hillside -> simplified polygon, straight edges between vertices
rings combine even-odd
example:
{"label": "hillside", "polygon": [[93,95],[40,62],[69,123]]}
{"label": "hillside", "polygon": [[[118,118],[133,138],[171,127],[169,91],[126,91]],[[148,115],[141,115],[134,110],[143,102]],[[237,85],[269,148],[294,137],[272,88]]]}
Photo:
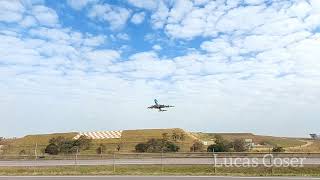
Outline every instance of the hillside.
{"label": "hillside", "polygon": [[203,140],[209,140],[214,139],[215,134],[216,135],[220,135],[225,139],[229,141],[232,141],[236,139],[252,139],[253,143],[257,145],[258,146],[252,150],[255,151],[265,151],[269,150],[270,147],[276,146],[280,146],[285,148],[288,150],[293,147],[297,147],[305,145],[307,142],[302,140],[302,139],[297,138],[279,137],[269,136],[257,135],[250,133],[194,133],[197,137]]}
{"label": "hillside", "polygon": [[[208,143],[208,145],[213,143],[214,137],[216,135],[220,135],[225,139],[232,141],[236,139],[252,139],[253,143],[257,145],[252,151],[267,151],[274,146],[282,146],[288,151],[296,152],[297,151],[305,151],[307,152],[320,150],[317,145],[320,143],[312,143],[308,140],[304,140],[295,138],[278,137],[257,135],[250,133],[207,133],[195,132],[191,133],[179,128],[175,128],[173,129],[152,129],[130,130],[126,130],[122,131],[121,138],[107,139],[94,139],[91,148],[80,153],[85,154],[96,154],[96,150],[101,144],[106,148],[102,151],[105,153],[112,153],[120,149],[119,152],[134,152],[135,146],[139,143],[145,142],[152,138],[163,138],[164,134],[169,139],[173,141],[180,146],[180,152],[189,152],[191,147],[194,142],[200,140]],[[51,138],[62,136],[71,139],[75,137],[78,133],[74,132],[68,133],[43,134],[37,135],[30,135],[20,138],[8,141],[6,143],[2,148],[2,153],[7,154],[26,154],[24,155],[34,154],[37,145],[37,152],[41,154],[44,150]],[[179,139],[175,139],[174,136],[179,136]]]}
{"label": "hillside", "polygon": [[[182,135],[184,139],[175,140],[180,147],[182,151],[189,151],[190,148],[195,140],[194,136],[190,136],[188,132],[178,128],[173,129],[153,129],[131,130],[126,130],[122,131],[122,136],[118,139],[95,139],[93,140],[91,148],[80,153],[83,154],[95,154],[98,147],[102,144],[105,146],[104,153],[111,153],[115,151],[120,146],[120,152],[134,152],[135,145],[139,143],[145,142],[152,138],[163,138],[163,134],[167,134],[168,138],[170,138],[175,134]],[[43,153],[50,139],[55,137],[62,136],[71,139],[79,133],[72,132],[70,133],[42,134],[38,135],[30,135],[10,141],[3,149],[5,154],[34,154],[35,148],[37,144],[38,153]]]}

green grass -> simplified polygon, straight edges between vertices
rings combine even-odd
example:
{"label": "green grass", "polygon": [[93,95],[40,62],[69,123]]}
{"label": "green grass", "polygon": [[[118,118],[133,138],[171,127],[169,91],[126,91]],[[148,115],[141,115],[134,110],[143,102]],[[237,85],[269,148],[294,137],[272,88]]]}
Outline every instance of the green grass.
{"label": "green grass", "polygon": [[82,166],[76,167],[72,166],[54,167],[43,167],[39,168],[27,167],[0,167],[0,175],[4,176],[5,175],[13,176],[18,175],[40,175],[107,175],[191,175],[195,176],[206,175],[225,175],[248,176],[315,176],[320,177],[320,167],[284,168],[273,168],[272,172],[270,168],[263,167],[259,167],[255,168],[251,167],[242,167],[238,168],[234,167],[217,167],[215,174],[213,167],[207,165],[203,165],[165,166],[163,168],[163,172],[161,166],[153,165],[143,165],[139,166],[135,165],[117,165],[114,172],[113,166]]}

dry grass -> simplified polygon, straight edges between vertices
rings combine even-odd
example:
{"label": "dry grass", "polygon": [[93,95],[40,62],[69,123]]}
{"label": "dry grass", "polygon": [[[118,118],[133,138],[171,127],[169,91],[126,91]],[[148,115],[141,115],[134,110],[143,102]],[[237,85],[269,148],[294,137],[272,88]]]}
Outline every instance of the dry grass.
{"label": "dry grass", "polygon": [[[176,142],[180,147],[182,151],[189,151],[195,139],[187,134],[184,130],[176,128],[177,129],[155,129],[133,130],[127,130],[123,131],[121,139],[108,139],[94,140],[90,149],[80,152],[83,154],[96,154],[96,149],[102,144],[105,146],[104,153],[111,153],[117,151],[117,147],[120,146],[120,152],[133,152],[135,148],[136,144],[147,141],[152,138],[162,138],[164,133],[168,133],[167,134],[170,139],[173,133],[186,135],[183,141],[179,140]],[[50,134],[34,135],[30,135],[10,141],[5,147],[5,154],[18,154],[24,151],[26,155],[33,154],[37,143],[38,154],[43,153],[46,146],[51,138],[62,136],[70,139],[77,135],[77,133],[62,133]]]}
{"label": "dry grass", "polygon": [[21,176],[34,175],[38,176],[49,175],[191,175],[195,176],[208,175],[206,176],[215,175],[221,175],[244,176],[314,176],[312,177],[320,176],[320,167],[286,168],[273,168],[272,172],[270,168],[262,167],[241,167],[237,168],[233,167],[217,167],[215,173],[212,166],[202,165],[169,166],[165,166],[162,171],[161,166],[153,165],[143,165],[139,166],[135,165],[120,165],[116,167],[115,172],[112,166],[80,166],[76,167],[72,166],[54,167],[43,167],[39,168],[27,167],[0,167],[0,175],[7,175],[12,176],[17,175]]}

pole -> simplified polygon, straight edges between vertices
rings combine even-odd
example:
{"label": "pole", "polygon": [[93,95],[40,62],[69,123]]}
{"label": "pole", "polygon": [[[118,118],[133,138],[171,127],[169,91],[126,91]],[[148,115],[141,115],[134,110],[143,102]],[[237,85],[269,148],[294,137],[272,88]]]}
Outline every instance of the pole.
{"label": "pole", "polygon": [[214,174],[216,174],[216,155],[214,151],[214,148],[212,148],[213,156],[214,164],[213,169],[214,167]]}
{"label": "pole", "polygon": [[34,174],[36,170],[37,158],[37,142],[35,145],[34,154],[35,152],[34,165]]}
{"label": "pole", "polygon": [[114,152],[113,157],[113,173],[117,172],[116,171],[116,167],[115,160],[116,156]]}
{"label": "pole", "polygon": [[35,154],[35,161],[37,158],[37,146],[38,146],[36,142],[35,148],[35,152],[34,150]]}
{"label": "pole", "polygon": [[274,162],[273,157],[274,159],[273,154],[272,152],[270,157],[271,171],[271,175],[275,174],[274,173],[273,170]]}
{"label": "pole", "polygon": [[165,172],[164,171],[163,157],[163,153],[164,153],[162,148],[161,155],[161,173]]}
{"label": "pole", "polygon": [[79,149],[77,146],[75,157],[75,172],[77,170],[78,158]]}

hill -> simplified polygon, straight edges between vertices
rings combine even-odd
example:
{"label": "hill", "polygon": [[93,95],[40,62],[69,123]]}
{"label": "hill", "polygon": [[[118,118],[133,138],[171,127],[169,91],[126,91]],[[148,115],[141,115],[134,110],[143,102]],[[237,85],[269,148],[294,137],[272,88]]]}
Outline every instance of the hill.
{"label": "hill", "polygon": [[[96,149],[102,144],[105,148],[103,153],[111,153],[119,150],[121,152],[134,152],[135,147],[138,143],[142,143],[147,141],[152,138],[161,138],[165,135],[170,139],[176,142],[180,147],[181,151],[189,151],[193,143],[196,139],[187,132],[182,129],[176,128],[172,129],[153,129],[131,130],[126,130],[122,131],[121,138],[109,139],[95,139],[92,141],[92,145],[90,149],[80,152],[83,154],[96,154]],[[3,147],[3,153],[8,154],[34,154],[36,146],[39,153],[43,153],[46,146],[47,146],[50,139],[55,137],[62,136],[71,139],[75,137],[79,133],[73,132],[69,133],[44,134],[36,135],[30,135],[20,138],[8,141],[6,146]],[[177,136],[181,137],[178,139],[173,139]]]}
{"label": "hill", "polygon": [[[182,129],[176,128],[171,129],[152,129],[126,130],[122,131],[121,138],[99,139],[94,139],[91,148],[80,153],[85,154],[96,154],[96,149],[102,145],[104,146],[103,153],[122,152],[124,153],[129,152],[134,152],[135,146],[139,143],[145,142],[152,138],[164,138],[164,136],[179,145],[180,149],[180,152],[189,152],[192,145],[195,141],[202,141],[206,146],[213,143],[215,135],[220,135],[225,139],[232,141],[236,139],[251,139],[256,146],[252,151],[267,151],[274,146],[281,146],[287,149],[287,151],[307,151],[318,150],[317,142],[314,144],[309,142],[309,140],[304,140],[297,138],[278,137],[257,135],[250,133],[216,133],[188,132]],[[43,153],[46,146],[47,146],[50,139],[55,137],[62,136],[71,139],[80,134],[76,132],[72,132],[68,133],[60,133],[50,134],[30,135],[16,139],[7,141],[2,147],[2,154],[23,154],[27,155],[34,154],[36,146],[39,154]],[[207,149],[205,145],[204,149]],[[309,150],[309,147],[313,149]]]}

